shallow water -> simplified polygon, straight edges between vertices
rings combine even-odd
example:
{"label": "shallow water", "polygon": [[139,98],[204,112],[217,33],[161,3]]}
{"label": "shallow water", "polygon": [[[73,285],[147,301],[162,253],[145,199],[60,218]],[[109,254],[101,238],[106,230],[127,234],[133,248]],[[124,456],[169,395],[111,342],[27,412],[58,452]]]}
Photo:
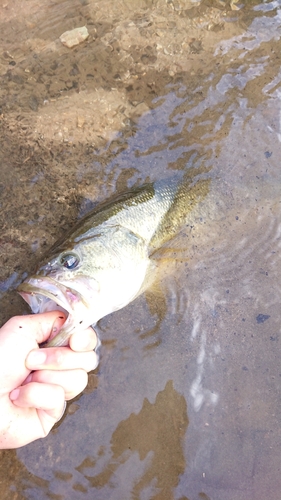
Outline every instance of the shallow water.
{"label": "shallow water", "polygon": [[[124,309],[102,320],[99,325],[102,342],[100,367],[90,375],[89,386],[79,398],[69,404],[64,419],[48,437],[16,451],[1,452],[1,499],[74,499],[249,500],[276,500],[280,493],[281,430],[280,425],[280,310],[281,288],[280,253],[280,142],[281,138],[280,65],[281,1],[248,2],[175,0],[171,1],[76,1],[38,2],[31,1],[0,4],[2,54],[0,58],[1,134],[1,206],[2,234],[1,321],[28,310],[14,290],[25,272],[30,272],[38,257],[78,218],[96,203],[117,192],[145,182],[171,176],[175,171],[193,168],[204,169],[211,180],[211,191],[200,214],[195,213],[181,240],[176,259],[165,259],[165,274],[157,291],[145,294]],[[73,49],[64,48],[57,38],[65,31],[87,24],[90,39]]]}

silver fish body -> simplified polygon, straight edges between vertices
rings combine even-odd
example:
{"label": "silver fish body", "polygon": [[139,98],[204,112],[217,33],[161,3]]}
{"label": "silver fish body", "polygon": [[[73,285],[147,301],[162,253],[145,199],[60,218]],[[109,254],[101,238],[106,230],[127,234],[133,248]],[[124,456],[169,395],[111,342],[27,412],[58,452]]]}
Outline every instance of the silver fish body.
{"label": "silver fish body", "polygon": [[18,287],[18,291],[28,303],[34,313],[58,309],[64,310],[68,315],[65,323],[57,336],[47,343],[47,346],[67,345],[70,335],[97,323],[104,316],[125,306],[145,290],[154,266],[153,257],[163,244],[175,235],[193,209],[208,193],[209,181],[202,179],[196,182],[190,178],[181,183],[175,179],[156,182],[131,191],[99,206],[87,215],[67,234],[65,239],[54,245],[50,251],[51,258],[40,264],[36,273],[27,279]]}

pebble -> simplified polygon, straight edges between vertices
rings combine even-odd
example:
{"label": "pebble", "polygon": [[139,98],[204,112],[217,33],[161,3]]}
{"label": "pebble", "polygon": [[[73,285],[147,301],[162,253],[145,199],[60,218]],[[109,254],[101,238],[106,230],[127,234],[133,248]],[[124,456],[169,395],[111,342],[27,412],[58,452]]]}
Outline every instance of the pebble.
{"label": "pebble", "polygon": [[81,43],[88,38],[89,34],[88,29],[87,31],[86,25],[82,27],[76,28],[70,31],[67,31],[63,33],[60,37],[60,41],[61,41],[63,45],[67,46],[68,48],[72,48],[72,47]]}

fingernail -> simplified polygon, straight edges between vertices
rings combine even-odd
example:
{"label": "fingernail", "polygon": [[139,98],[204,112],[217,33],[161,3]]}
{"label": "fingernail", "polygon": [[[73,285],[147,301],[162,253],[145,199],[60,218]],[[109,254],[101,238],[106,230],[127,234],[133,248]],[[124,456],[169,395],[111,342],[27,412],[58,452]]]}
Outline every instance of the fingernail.
{"label": "fingernail", "polygon": [[34,350],[29,353],[26,359],[26,363],[27,367],[31,369],[35,368],[39,365],[41,365],[45,362],[47,357],[46,353],[42,350]]}
{"label": "fingernail", "polygon": [[14,390],[10,393],[10,399],[13,401],[17,399],[19,395],[20,390],[18,388]]}

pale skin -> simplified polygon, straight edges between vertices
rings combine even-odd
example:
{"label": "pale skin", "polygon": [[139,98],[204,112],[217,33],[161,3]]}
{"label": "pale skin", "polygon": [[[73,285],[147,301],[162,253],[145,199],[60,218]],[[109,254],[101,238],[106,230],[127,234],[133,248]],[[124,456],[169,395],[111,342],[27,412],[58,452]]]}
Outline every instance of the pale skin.
{"label": "pale skin", "polygon": [[47,436],[54,425],[63,415],[65,407],[65,402],[75,397],[86,387],[88,379],[88,372],[96,368],[98,361],[98,356],[93,350],[97,345],[97,336],[92,328],[70,336],[69,347],[38,348],[40,344],[57,333],[65,321],[65,315],[59,311],[53,311],[47,313],[13,317],[0,328],[0,449],[8,449],[21,447],[37,439]]}

